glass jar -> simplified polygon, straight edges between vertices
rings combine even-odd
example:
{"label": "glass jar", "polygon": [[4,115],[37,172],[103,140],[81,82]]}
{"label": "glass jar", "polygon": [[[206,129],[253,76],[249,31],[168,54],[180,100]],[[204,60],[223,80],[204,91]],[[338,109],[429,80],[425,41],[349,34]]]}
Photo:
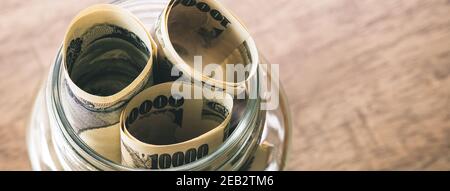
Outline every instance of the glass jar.
{"label": "glass jar", "polygon": [[[235,130],[219,149],[199,160],[170,170],[281,170],[285,167],[290,139],[291,124],[286,97],[281,87],[271,87],[278,89],[280,93],[279,100],[279,107],[274,110],[266,111],[261,108],[261,101],[260,97],[242,102],[232,114],[239,114],[239,120],[235,120]],[[28,151],[33,170],[135,170],[110,161],[99,155],[86,145],[74,132],[64,113],[61,103],[60,92],[62,73],[61,55],[59,50],[51,69],[47,80],[42,87],[36,99],[29,124],[27,135]],[[137,16],[146,26],[150,30],[168,0],[129,0],[125,1],[115,1],[114,3],[127,9]],[[267,71],[267,67],[259,67],[258,76],[269,76],[269,80],[279,77]],[[254,78],[251,83],[255,85],[255,91],[259,91],[264,82],[258,78]],[[268,62],[262,58],[261,65],[270,66]]]}

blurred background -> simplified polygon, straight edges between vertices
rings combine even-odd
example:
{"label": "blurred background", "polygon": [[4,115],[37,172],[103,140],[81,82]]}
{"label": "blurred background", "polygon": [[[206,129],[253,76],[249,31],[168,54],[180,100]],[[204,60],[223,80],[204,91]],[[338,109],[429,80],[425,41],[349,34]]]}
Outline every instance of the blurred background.
{"label": "blurred background", "polygon": [[[281,81],[287,93],[294,125],[287,170],[450,170],[450,0],[317,0],[223,0],[227,5],[244,21],[255,39],[262,53],[274,64],[280,64]],[[47,73],[69,23],[78,11],[90,5],[109,1],[101,0],[1,0],[0,5],[0,170],[30,170],[25,141],[26,126],[35,95]]]}

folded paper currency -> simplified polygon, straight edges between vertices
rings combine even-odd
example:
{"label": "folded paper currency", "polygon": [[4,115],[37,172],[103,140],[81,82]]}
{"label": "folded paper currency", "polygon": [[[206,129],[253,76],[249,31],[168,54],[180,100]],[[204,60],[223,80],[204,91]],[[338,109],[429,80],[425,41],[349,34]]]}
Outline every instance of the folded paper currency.
{"label": "folded paper currency", "polygon": [[246,83],[251,77],[255,76],[259,59],[258,52],[254,41],[247,30],[235,16],[221,4],[215,0],[171,0],[162,13],[155,27],[155,36],[159,51],[158,54],[160,62],[157,67],[166,75],[158,76],[156,80],[164,82],[174,80],[180,76],[173,76],[174,72],[173,67],[184,75],[190,78],[194,81],[198,81],[211,86],[226,90],[234,97],[244,91]]}
{"label": "folded paper currency", "polygon": [[[228,137],[228,130],[230,123],[233,100],[231,96],[226,94],[223,98],[217,99],[208,99],[209,95],[205,95],[202,99],[188,99],[180,95],[173,95],[171,90],[174,83],[170,82],[157,85],[145,90],[133,98],[123,112],[121,118],[122,164],[135,168],[164,169],[181,166],[193,162],[206,156],[217,149]],[[192,88],[191,92],[202,91],[202,88],[194,85],[186,84],[188,88]]]}
{"label": "folded paper currency", "polygon": [[86,144],[103,156],[116,162],[120,162],[119,117],[126,103],[135,95],[141,91],[152,82],[151,76],[153,68],[153,62],[156,55],[156,46],[151,36],[138,19],[127,11],[114,5],[95,5],[80,12],[71,23],[63,44],[64,78],[62,97],[66,115],[74,130]]}

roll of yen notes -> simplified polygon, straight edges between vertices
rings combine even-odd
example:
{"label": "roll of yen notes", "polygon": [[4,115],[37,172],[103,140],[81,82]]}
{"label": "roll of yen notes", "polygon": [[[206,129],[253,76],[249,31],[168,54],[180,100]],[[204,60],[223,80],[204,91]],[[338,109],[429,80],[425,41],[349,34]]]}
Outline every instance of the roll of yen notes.
{"label": "roll of yen notes", "polygon": [[[225,93],[220,96],[213,96],[211,92],[198,86],[191,84],[172,82],[157,85],[145,90],[132,99],[122,114],[121,119],[122,164],[133,168],[154,169],[167,169],[182,166],[196,161],[204,157],[217,150],[228,137],[230,134],[230,126],[231,112],[233,108],[233,100],[231,96]],[[179,88],[180,86],[189,92],[203,92],[204,96],[200,99],[195,99],[189,94],[172,94],[172,88]],[[213,94],[217,95],[218,91]]]}
{"label": "roll of yen notes", "polygon": [[113,5],[94,5],[82,11],[73,19],[65,36],[63,47],[63,59],[64,65],[62,89],[61,95],[64,111],[75,133],[90,147],[99,154],[108,159],[117,163],[121,162],[119,119],[121,112],[128,101],[137,94],[153,84],[152,71],[157,49],[151,36],[140,21],[128,11]]}
{"label": "roll of yen notes", "polygon": [[224,6],[215,0],[171,0],[161,15],[156,24],[155,29],[156,42],[158,45],[158,53],[160,62],[157,67],[167,74],[159,76],[156,80],[163,82],[179,79],[183,81],[200,82],[215,88],[225,90],[234,97],[241,94],[245,90],[246,83],[256,74],[259,61],[258,51],[254,41],[247,30],[239,20]]}

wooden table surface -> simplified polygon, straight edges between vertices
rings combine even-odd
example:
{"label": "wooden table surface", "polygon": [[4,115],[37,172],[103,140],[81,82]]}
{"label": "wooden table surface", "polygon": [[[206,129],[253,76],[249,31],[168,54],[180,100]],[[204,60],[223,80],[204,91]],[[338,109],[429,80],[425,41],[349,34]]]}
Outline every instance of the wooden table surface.
{"label": "wooden table surface", "polygon": [[[263,54],[274,64],[280,64],[281,80],[289,99],[294,123],[288,170],[450,170],[450,0],[323,0],[319,1],[307,0],[224,0],[248,26]],[[28,118],[36,92],[45,76],[59,46],[69,22],[78,11],[94,3],[105,2],[101,0],[30,0],[26,1],[12,0],[1,0],[0,8],[0,170],[30,170],[26,148],[25,135]]]}

